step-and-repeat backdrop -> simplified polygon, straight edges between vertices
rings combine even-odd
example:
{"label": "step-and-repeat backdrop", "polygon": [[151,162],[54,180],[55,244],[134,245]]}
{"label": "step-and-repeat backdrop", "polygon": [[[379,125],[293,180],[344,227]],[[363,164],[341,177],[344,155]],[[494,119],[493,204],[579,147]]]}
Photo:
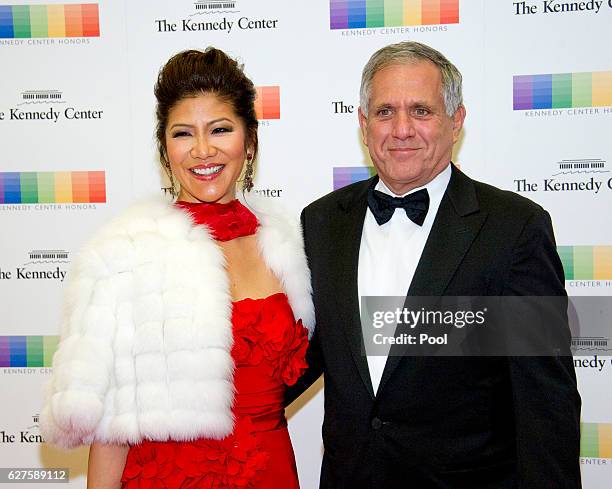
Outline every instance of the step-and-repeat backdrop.
{"label": "step-and-repeat backdrop", "polygon": [[[157,0],[137,1],[101,0],[92,4],[20,1],[14,4],[0,2],[0,299],[2,318],[0,325],[0,458],[3,468],[70,468],[70,487],[85,487],[87,449],[63,452],[46,445],[38,428],[42,384],[49,379],[51,359],[57,343],[62,296],[74,253],[100,224],[138,198],[165,187],[155,159],[153,84],[159,68],[171,55],[183,49],[216,46],[239,58],[258,87],[261,155],[254,191],[298,212],[307,203],[332,190],[372,175],[371,162],[359,139],[357,113],[361,67],[378,47],[402,40],[417,40],[431,45],[446,54],[463,71],[467,120],[454,159],[468,175],[536,200],[552,213],[569,295],[612,296],[612,146],[609,139],[612,132],[612,1],[532,0],[322,0],[299,2],[280,0]],[[602,354],[574,358],[583,401],[581,463],[585,489],[604,489],[612,487],[612,366],[607,337],[598,339]],[[316,489],[322,450],[320,427],[323,408],[320,382],[290,411],[290,424],[303,489]]]}

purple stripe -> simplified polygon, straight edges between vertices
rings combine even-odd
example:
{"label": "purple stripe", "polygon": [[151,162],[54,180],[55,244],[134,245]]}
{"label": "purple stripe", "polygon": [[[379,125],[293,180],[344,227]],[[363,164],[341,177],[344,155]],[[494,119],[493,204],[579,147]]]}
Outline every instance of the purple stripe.
{"label": "purple stripe", "polygon": [[330,0],[330,29],[344,29],[348,28],[348,6],[349,4],[348,0]]}
{"label": "purple stripe", "polygon": [[342,188],[354,182],[347,178],[338,178],[340,179],[335,179],[334,182],[333,189],[336,190],[340,188]]}
{"label": "purple stripe", "polygon": [[333,168],[333,189],[335,190],[343,187],[351,183],[351,178],[352,168]]}
{"label": "purple stripe", "polygon": [[335,167],[333,170],[333,184],[334,190],[363,180],[367,180],[371,175],[369,167]]}
{"label": "purple stripe", "polygon": [[9,337],[5,336],[0,336],[0,367],[10,367],[10,350]]}
{"label": "purple stripe", "polygon": [[513,81],[513,110],[524,110],[533,108],[533,77],[530,75],[524,75],[522,76],[514,76]]}

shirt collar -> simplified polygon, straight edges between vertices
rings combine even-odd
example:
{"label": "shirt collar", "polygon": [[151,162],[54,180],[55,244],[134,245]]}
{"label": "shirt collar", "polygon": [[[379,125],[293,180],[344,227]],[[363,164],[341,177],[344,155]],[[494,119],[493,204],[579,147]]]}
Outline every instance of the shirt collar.
{"label": "shirt collar", "polygon": [[450,163],[447,167],[429,182],[425,185],[411,190],[403,195],[396,195],[388,188],[380,178],[376,184],[375,189],[388,195],[395,197],[403,197],[409,194],[425,188],[427,190],[431,200],[441,200],[442,197],[449,183],[452,171]]}

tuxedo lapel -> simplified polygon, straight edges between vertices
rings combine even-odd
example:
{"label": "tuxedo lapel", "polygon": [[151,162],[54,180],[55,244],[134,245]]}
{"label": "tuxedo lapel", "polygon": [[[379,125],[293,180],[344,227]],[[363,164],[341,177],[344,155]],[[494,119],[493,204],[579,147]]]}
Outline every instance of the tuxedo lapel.
{"label": "tuxedo lapel", "polygon": [[356,186],[355,191],[339,202],[340,211],[338,221],[332,224],[336,240],[337,257],[335,261],[336,270],[332,270],[332,276],[340,277],[339,283],[343,285],[344,294],[336,294],[335,298],[340,322],[349,345],[352,356],[366,389],[373,399],[374,395],[365,353],[360,317],[358,289],[358,268],[360,243],[367,206],[366,196],[369,185],[373,185],[378,178],[374,177]]}
{"label": "tuxedo lapel", "polygon": [[451,178],[416,270],[408,292],[409,296],[440,296],[444,294],[447,286],[486,219],[486,213],[480,210],[473,183],[469,178],[453,166]]}
{"label": "tuxedo lapel", "polygon": [[[480,211],[474,185],[470,179],[453,166],[450,181],[441,203],[408,291],[408,296],[425,296],[435,297],[444,295],[445,290],[486,219],[486,212]],[[402,359],[400,355],[393,356],[394,349],[398,352],[401,346],[393,346],[384,369],[379,391],[383,388]]]}

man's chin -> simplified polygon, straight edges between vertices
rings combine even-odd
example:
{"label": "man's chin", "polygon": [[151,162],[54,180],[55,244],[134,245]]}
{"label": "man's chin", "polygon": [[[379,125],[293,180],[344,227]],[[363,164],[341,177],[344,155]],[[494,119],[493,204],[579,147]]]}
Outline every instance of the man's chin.
{"label": "man's chin", "polygon": [[394,178],[386,178],[379,175],[381,179],[387,188],[397,195],[402,195],[412,190],[413,189],[423,185],[422,180],[419,175],[401,175]]}

